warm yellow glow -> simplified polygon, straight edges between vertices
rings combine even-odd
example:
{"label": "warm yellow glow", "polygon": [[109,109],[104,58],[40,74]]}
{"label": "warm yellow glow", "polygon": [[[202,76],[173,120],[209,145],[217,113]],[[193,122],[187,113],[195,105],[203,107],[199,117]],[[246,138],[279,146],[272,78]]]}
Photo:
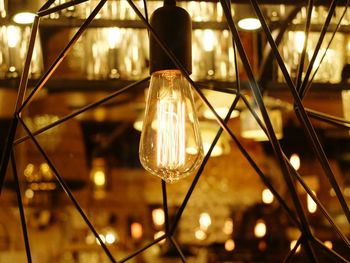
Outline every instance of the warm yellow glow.
{"label": "warm yellow glow", "polygon": [[305,33],[301,31],[297,31],[296,33],[295,31],[295,36],[294,41],[295,47],[298,53],[302,53],[303,47],[304,47],[305,37]]}
{"label": "warm yellow glow", "polygon": [[227,241],[226,239],[224,246],[225,246],[225,250],[228,251],[233,251],[235,248],[235,244],[234,240],[230,239],[228,239]]}
{"label": "warm yellow glow", "polygon": [[260,28],[261,26],[261,25],[260,21],[256,18],[245,18],[238,21],[238,25],[241,29],[248,30],[256,30]]}
{"label": "warm yellow glow", "polygon": [[53,175],[49,166],[47,163],[41,163],[39,168],[41,173],[45,180],[51,180],[53,179]]}
{"label": "warm yellow glow", "polygon": [[20,37],[20,29],[18,27],[10,25],[9,27],[8,25],[7,31],[8,45],[11,49],[12,48],[16,47],[19,41]]}
{"label": "warm yellow glow", "polygon": [[113,49],[117,47],[117,45],[119,45],[121,38],[121,34],[120,29],[116,27],[111,27],[113,28],[108,28],[108,44],[110,49]]}
{"label": "warm yellow glow", "polygon": [[293,154],[292,154],[290,158],[290,162],[293,167],[296,171],[299,170],[301,164],[299,155],[295,153]]}
{"label": "warm yellow glow", "polygon": [[107,116],[107,112],[105,108],[102,108],[100,107],[98,108],[93,111],[93,115],[96,120],[97,121],[102,122],[106,120]]}
{"label": "warm yellow glow", "polygon": [[324,244],[327,248],[332,249],[333,249],[333,243],[331,241],[327,240],[328,241],[324,241]]}
{"label": "warm yellow glow", "polygon": [[271,204],[273,202],[274,198],[273,194],[272,193],[269,189],[265,188],[262,192],[262,199],[263,203],[267,204]]}
{"label": "warm yellow glow", "polygon": [[[215,108],[216,113],[221,117],[219,118],[224,119],[226,116],[229,110],[229,108],[227,107],[215,107]],[[216,119],[214,113],[209,109],[208,109],[203,112],[204,117],[208,119]],[[237,110],[233,110],[230,116],[230,118],[234,118],[239,116],[239,111]]]}
{"label": "warm yellow glow", "polygon": [[231,218],[227,218],[224,223],[223,230],[222,228],[223,233],[227,235],[231,235],[233,232],[233,220]]}
{"label": "warm yellow glow", "polygon": [[101,186],[105,185],[106,181],[106,179],[105,172],[102,170],[96,170],[93,175],[93,181],[96,186]]}
{"label": "warm yellow glow", "polygon": [[210,226],[212,222],[211,223],[211,218],[209,214],[205,212],[203,213],[201,213],[199,219],[200,229],[205,230],[207,230],[209,226]]}
{"label": "warm yellow glow", "polygon": [[156,208],[158,209],[153,209],[152,214],[152,218],[154,225],[158,226],[162,226],[163,225],[165,221],[165,217],[164,210],[160,208]]}
{"label": "warm yellow glow", "polygon": [[30,12],[21,12],[19,13],[18,13],[13,16],[13,20],[15,23],[22,24],[29,24],[33,23],[35,16],[35,14]]}
{"label": "warm yellow glow", "polygon": [[29,177],[33,174],[35,167],[32,163],[30,163],[28,164],[27,165],[25,169],[24,172],[25,177]]}
{"label": "warm yellow glow", "polygon": [[[297,240],[292,240],[290,244],[290,250],[292,250],[295,246],[297,242]],[[300,248],[301,248],[300,244],[299,244],[296,250],[296,253],[300,252]]]}
{"label": "warm yellow glow", "polygon": [[32,199],[34,196],[34,191],[31,189],[26,189],[25,194],[26,198],[28,199]]}
{"label": "warm yellow glow", "polygon": [[105,237],[105,240],[107,244],[112,244],[116,241],[116,237],[114,233],[107,233]]}
{"label": "warm yellow glow", "polygon": [[196,229],[195,234],[195,238],[201,241],[206,239],[207,237],[207,235],[205,231],[201,229]]}
{"label": "warm yellow glow", "polygon": [[[307,196],[307,208],[310,214],[311,213],[315,213],[317,210],[317,205],[308,193]],[[316,193],[313,191],[312,191],[315,196],[316,196]]]}
{"label": "warm yellow glow", "polygon": [[267,229],[264,220],[260,219],[259,220],[258,219],[254,228],[254,234],[257,238],[261,238],[265,236],[266,234]]}
{"label": "warm yellow glow", "polygon": [[[240,119],[241,137],[248,139],[252,139],[256,141],[267,141],[268,139],[267,135],[263,131],[254,117],[248,109],[244,109],[240,114]],[[283,135],[283,131],[282,112],[277,109],[269,110],[268,112],[270,119],[272,125],[277,139],[282,139]],[[260,112],[256,111],[256,112],[262,121]]]}
{"label": "warm yellow glow", "polygon": [[[154,175],[160,177],[168,183],[173,183],[187,176],[191,175],[201,162],[203,158],[203,152],[199,129],[199,124],[196,116],[194,103],[190,85],[179,70],[163,70],[152,73],[151,80],[146,106],[140,142],[139,154],[141,163],[145,169]],[[193,146],[196,149],[195,154],[188,154],[185,149]]]}
{"label": "warm yellow glow", "polygon": [[143,234],[143,228],[141,223],[137,222],[133,222],[131,225],[131,237],[136,240],[138,240],[142,238]]}
{"label": "warm yellow glow", "polygon": [[215,42],[215,38],[214,31],[209,29],[205,29],[207,30],[204,30],[203,43],[203,49],[208,52],[213,51]]}
{"label": "warm yellow glow", "polygon": [[[103,234],[99,234],[99,236],[102,242],[105,243],[106,243],[106,240]],[[100,241],[96,238],[96,243],[99,245],[101,245]]]}
{"label": "warm yellow glow", "polygon": [[158,152],[157,161],[158,166],[162,168],[171,170],[175,169],[179,166],[183,166],[185,162],[185,117],[184,115],[185,111],[185,107],[184,102],[178,101],[174,103],[173,98],[159,100],[157,104],[158,119],[157,126],[158,128],[157,141]]}
{"label": "warm yellow glow", "polygon": [[[154,239],[160,238],[161,237],[165,235],[165,232],[161,230],[161,231],[156,232],[154,235]],[[163,240],[158,243],[161,244],[165,243],[165,239],[163,239]]]}

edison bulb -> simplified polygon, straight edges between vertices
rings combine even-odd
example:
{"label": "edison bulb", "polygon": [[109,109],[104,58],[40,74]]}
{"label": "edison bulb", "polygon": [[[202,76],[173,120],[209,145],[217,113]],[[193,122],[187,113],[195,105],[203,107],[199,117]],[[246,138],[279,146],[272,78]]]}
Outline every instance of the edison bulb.
{"label": "edison bulb", "polygon": [[[152,73],[142,130],[139,151],[140,161],[144,168],[152,174],[161,178],[166,182],[172,183],[191,174],[199,165],[203,158],[203,150],[198,121],[195,111],[193,98],[190,85],[179,70],[162,70]],[[187,148],[195,149],[190,152],[186,151]]]}

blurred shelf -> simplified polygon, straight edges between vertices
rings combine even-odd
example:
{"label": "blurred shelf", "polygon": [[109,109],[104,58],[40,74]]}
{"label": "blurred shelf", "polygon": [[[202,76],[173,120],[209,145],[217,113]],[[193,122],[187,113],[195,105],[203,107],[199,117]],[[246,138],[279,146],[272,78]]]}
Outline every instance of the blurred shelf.
{"label": "blurred shelf", "polygon": [[[137,28],[141,29],[146,27],[141,20],[123,20],[101,19],[94,19],[89,26],[89,28],[109,27],[132,28]],[[40,23],[40,27],[51,28],[74,27],[80,27],[86,19],[72,18],[65,17],[61,17],[57,19],[42,19]],[[221,30],[228,29],[226,22],[217,22],[213,21],[207,22],[198,22],[192,21],[193,29],[212,29]]]}
{"label": "blurred shelf", "polygon": [[[106,91],[111,91],[120,89],[137,81],[142,79],[140,76],[140,79],[131,80],[115,79],[94,80],[84,79],[73,79],[57,78],[49,80],[47,84],[45,85],[49,92],[79,91],[83,92]],[[210,89],[223,92],[235,93],[238,85],[233,81],[207,80],[195,81],[199,88],[206,89]],[[338,92],[342,90],[350,90],[350,83],[318,83],[320,82],[312,84],[311,90],[316,90],[322,92]],[[19,78],[15,78],[11,79],[4,79],[0,80],[0,88],[10,88],[17,89],[19,84]],[[268,90],[275,91],[285,91],[289,90],[287,83],[275,82],[270,82],[267,84]],[[249,89],[249,81],[241,81],[241,89]],[[28,87],[35,87],[38,81],[37,79],[30,79]],[[147,82],[141,86],[143,88],[148,87],[149,84]]]}

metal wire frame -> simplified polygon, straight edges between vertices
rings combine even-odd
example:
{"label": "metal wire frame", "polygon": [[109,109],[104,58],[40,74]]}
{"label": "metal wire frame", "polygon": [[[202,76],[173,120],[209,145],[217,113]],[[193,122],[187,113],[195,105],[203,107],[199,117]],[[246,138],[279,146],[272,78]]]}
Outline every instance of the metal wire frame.
{"label": "metal wire frame", "polygon": [[[270,31],[262,13],[256,0],[250,0],[258,17],[262,24],[262,27],[265,33],[267,40],[271,47],[275,57],[282,72],[289,88],[294,99],[294,105],[295,111],[303,128],[309,139],[312,144],[315,153],[330,183],[334,190],[343,210],[346,217],[350,224],[350,211],[348,206],[337,182],[331,168],[325,153],[316,133],[313,127],[303,106],[302,101],[296,89],[286,68],[282,58],[275,44]],[[327,19],[325,25],[323,29],[328,28],[327,23],[331,23]],[[320,46],[313,53],[318,53]]]}
{"label": "metal wire frame", "polygon": [[[291,181],[291,176],[296,173],[291,167],[277,141],[257,84],[245,54],[244,48],[239,38],[237,30],[233,22],[228,2],[221,1],[222,6],[232,34],[234,43],[238,50],[245,69],[251,81],[252,89],[261,111],[265,125],[260,122],[267,134],[276,153],[276,157],[280,163],[282,175],[283,174],[289,190],[292,194],[294,204],[297,211],[297,217],[294,213],[287,205],[283,199],[273,187],[233,133],[228,127],[226,123],[230,112],[224,120],[219,117],[212,106],[207,100],[201,91],[189,76],[177,59],[167,47],[162,42],[144,17],[131,0],[128,0],[129,4],[144,22],[150,33],[154,35],[159,44],[194,87],[196,92],[203,101],[212,111],[221,127],[218,131],[217,135],[200,169],[195,177],[191,186],[178,212],[171,228],[167,222],[166,234],[136,251],[119,262],[124,262],[132,258],[167,237],[177,250],[182,261],[186,262],[181,250],[172,236],[190,197],[198,181],[211,152],[220,136],[222,131],[226,131],[231,137],[243,155],[249,162],[266,185],[273,193],[282,206],[286,211],[292,221],[298,226],[302,233],[303,237],[303,242],[311,261],[317,262],[317,258],[313,249],[313,245],[326,251],[333,258],[341,262],[348,262],[332,250],[326,249],[324,245],[310,232],[308,222],[295,190],[295,186]],[[23,100],[28,78],[28,73],[32,50],[38,26],[39,18],[37,16],[33,26],[32,34],[28,54],[19,89],[19,93],[8,143],[3,155],[0,178],[2,182],[7,168],[7,164],[11,154],[18,121],[21,123],[30,138],[47,161],[64,189],[75,205],[78,211],[82,210],[79,204],[73,200],[75,200],[68,187],[67,187],[50,160],[36,140],[34,134],[28,129],[23,121],[20,117],[20,113],[29,102],[34,95],[39,91],[66,55],[70,48],[73,46],[79,35],[74,36],[57,60],[55,61],[36,87],[35,91],[29,95],[23,103]],[[251,2],[261,21],[269,43],[290,88],[300,112],[301,122],[305,126],[307,131],[313,135],[312,127],[308,120],[306,112],[302,105],[301,100],[295,92],[295,88],[287,71],[282,67],[280,62],[283,62],[262,14],[256,1]],[[53,1],[48,1],[40,11],[42,15],[70,6],[75,5],[83,1],[72,1],[65,6],[57,7],[48,11]],[[102,103],[98,102],[96,104],[87,106],[59,121],[53,126],[45,127],[46,130],[62,123],[65,121]],[[93,20],[93,16],[99,12],[95,9],[92,14],[81,27],[79,33],[80,34],[86,29],[89,23]],[[168,211],[167,206],[166,187],[163,181],[162,185],[164,210]],[[99,240],[105,252],[112,262],[116,262],[108,250]],[[236,98],[231,107],[231,111],[234,109],[241,95],[238,89]],[[86,217],[86,222],[94,233],[98,240],[99,236]],[[334,121],[333,119],[321,114],[323,119],[329,121]],[[315,202],[322,207],[318,199],[313,195],[311,195]],[[107,0],[101,0],[98,6],[100,9]],[[304,187],[307,192],[310,191],[305,183]],[[36,131],[36,135],[44,131],[45,130]],[[24,138],[16,142],[19,143],[28,138]],[[313,144],[317,146],[317,140],[315,142],[313,137]],[[339,201],[342,196],[340,191],[340,198],[337,194]],[[343,213],[347,214],[346,206]],[[26,225],[22,223],[22,227],[26,228]],[[332,184],[333,188],[337,191],[336,187]],[[168,212],[166,212],[166,218],[168,218]],[[23,204],[18,205],[23,208]],[[329,177],[332,179],[332,173]],[[323,162],[322,157],[320,162]],[[83,211],[81,214],[84,217]]]}

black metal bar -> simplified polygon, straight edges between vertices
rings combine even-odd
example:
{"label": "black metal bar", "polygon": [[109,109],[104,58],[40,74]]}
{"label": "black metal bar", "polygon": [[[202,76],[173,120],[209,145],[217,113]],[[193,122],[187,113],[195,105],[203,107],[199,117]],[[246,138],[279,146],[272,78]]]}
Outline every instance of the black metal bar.
{"label": "black metal bar", "polygon": [[120,263],[126,262],[127,261],[138,255],[144,251],[145,250],[154,245],[158,243],[168,237],[167,236],[166,234],[165,234],[158,238],[146,245],[134,252],[130,254],[124,258],[118,261]]}
{"label": "black metal bar", "polygon": [[305,110],[297,107],[295,107],[295,112],[297,117],[304,127],[308,127],[306,130],[307,135],[312,143],[313,148],[320,163],[328,179],[336,194],[341,205],[345,215],[347,218],[348,222],[350,222],[350,213],[349,208],[337,182],[321,144],[311,124],[308,119],[307,114],[305,119],[301,112],[305,112]]}
{"label": "black metal bar", "polygon": [[[270,79],[270,74],[272,71],[273,65],[273,54],[270,49],[268,53],[263,59],[261,69],[259,73],[259,83],[262,89],[262,93],[264,94],[266,84]],[[296,6],[281,23],[277,37],[275,38],[275,42],[278,47],[279,45],[283,39],[284,34],[288,28],[290,24],[290,23],[295,17],[297,15],[301,8],[300,6]],[[266,46],[267,49],[270,46]]]}
{"label": "black metal bar", "polygon": [[348,5],[346,5],[342,14],[334,30],[326,48],[317,67],[312,75],[310,80],[305,88],[303,92],[300,96],[301,96],[301,98],[305,97],[305,96],[310,88],[317,73],[323,61],[330,46],[341,24],[341,22],[347,12]]}
{"label": "black metal bar", "polygon": [[299,64],[298,67],[296,83],[296,85],[295,85],[298,91],[302,82],[302,76],[304,68],[306,52],[307,51],[308,39],[310,31],[311,21],[312,12],[313,6],[313,0],[309,0],[308,2],[307,13],[307,18],[305,26],[304,35],[305,33],[305,38]]}
{"label": "black metal bar", "polygon": [[[79,115],[89,110],[105,103],[119,95],[124,92],[134,87],[136,87],[147,82],[150,78],[151,77],[146,77],[146,78],[131,84],[114,92],[106,97],[87,105],[80,109],[44,127],[32,133],[33,136],[36,136],[50,129]],[[29,139],[31,137],[27,135],[20,138],[14,141],[14,145],[17,145]]]}
{"label": "black metal bar", "polygon": [[61,63],[76,42],[89,25],[93,20],[100,10],[104,5],[107,0],[101,0],[94,9],[89,16],[83,23],[64,49],[61,52],[53,63],[41,78],[36,86],[28,96],[20,108],[17,112],[21,112],[30,102],[32,99],[43,87],[57,68]]}
{"label": "black metal bar", "polygon": [[[308,221],[298,196],[290,174],[283,156],[283,152],[274,132],[272,124],[263,101],[261,93],[256,81],[248,60],[237,29],[231,16],[229,16],[229,11],[230,7],[222,0],[220,0],[222,6],[224,10],[225,16],[232,34],[233,34],[236,40],[238,52],[239,51],[241,60],[248,77],[250,86],[260,110],[266,126],[268,136],[275,154],[275,156],[279,164],[282,174],[287,185],[300,220],[303,234],[307,237],[312,237],[312,233],[310,229]],[[256,1],[251,0],[251,3],[265,31],[267,27],[266,22]],[[306,241],[305,246],[310,259],[314,262],[317,262],[317,258],[311,245]],[[273,42],[272,34],[268,31],[264,33],[269,35]],[[271,46],[272,50],[273,49],[278,47]]]}
{"label": "black metal bar", "polygon": [[323,113],[310,109],[305,109],[309,117],[325,122],[338,127],[341,128],[350,129],[350,121],[345,119]]}
{"label": "black metal bar", "polygon": [[329,9],[328,14],[326,18],[325,23],[322,29],[317,43],[312,57],[306,71],[303,82],[302,83],[299,91],[299,95],[302,99],[303,98],[302,94],[304,94],[307,83],[308,83],[309,77],[313,68],[313,66],[323,41],[328,29],[328,27],[330,23],[334,13],[337,3],[338,0],[333,0]]}
{"label": "black metal bar", "polygon": [[32,261],[30,245],[28,234],[26,221],[22,199],[21,194],[19,181],[17,171],[15,157],[13,151],[11,153],[11,161],[13,173],[13,175],[15,183],[16,194],[19,212],[20,214],[21,225],[23,234],[24,241],[26,253],[28,263],[31,263]]}
{"label": "black metal bar", "polygon": [[168,239],[170,239],[170,241],[175,248],[178,253],[180,257],[182,262],[185,263],[187,262],[185,257],[181,249],[174,238],[172,236]]}
{"label": "black metal bar", "polygon": [[72,6],[74,6],[84,2],[88,1],[90,0],[72,0],[68,2],[66,2],[64,3],[53,7],[48,9],[42,10],[41,10],[36,14],[40,17],[41,17],[57,12]]}
{"label": "black metal bar", "polygon": [[325,252],[334,259],[338,262],[347,263],[349,263],[350,261],[346,259],[335,251],[325,246],[325,244],[318,239],[316,238],[313,239],[315,245],[317,246]]}
{"label": "black metal bar", "polygon": [[283,259],[283,263],[287,263],[291,262],[292,259],[301,243],[302,239],[303,236],[300,236],[297,241],[295,245],[293,247],[288,253],[284,260]]}
{"label": "black metal bar", "polygon": [[[33,23],[32,28],[31,34],[29,42],[28,49],[24,65],[20,81],[19,86],[16,103],[14,110],[14,113],[17,112],[23,102],[26,90],[31,60],[34,48],[35,41],[39,26],[39,18],[40,17],[36,16]],[[16,118],[15,113],[11,122],[7,139],[4,148],[2,152],[0,170],[0,196],[1,194],[2,190],[11,153],[16,133],[18,122]]]}
{"label": "black metal bar", "polygon": [[[287,156],[284,155],[285,160],[288,165],[290,170],[304,188],[305,190],[319,207],[320,210],[329,222],[336,232],[346,244],[349,248],[350,247],[350,243],[346,236],[343,233],[337,226],[323,205],[314,194],[299,174],[294,168],[289,161]],[[242,95],[242,98],[245,104],[257,122],[258,124],[265,133],[266,135],[266,128],[263,124],[259,117],[252,108],[249,103],[245,96]],[[276,200],[277,199],[282,197],[276,196]],[[271,193],[273,193],[275,196],[274,192]]]}
{"label": "black metal bar", "polygon": [[251,2],[254,4],[254,8],[262,24],[263,30],[265,31],[265,35],[269,43],[272,48],[274,55],[283,74],[287,84],[293,96],[296,107],[296,111],[299,112],[303,120],[302,123],[304,129],[309,136],[317,156],[325,172],[330,183],[335,191],[344,212],[349,222],[350,222],[350,212],[346,202],[335,179],[335,177],[331,169],[326,156],[319,141],[315,131],[305,111],[298,93],[292,81],[281,56],[276,45],[275,44],[270,31],[262,14],[260,9],[255,0]]}
{"label": "black metal bar", "polygon": [[[177,225],[192,194],[194,190],[195,186],[196,186],[207,163],[210,157],[210,155],[219,139],[224,129],[220,127],[213,141],[198,170],[183,201],[176,214],[174,219],[169,233],[172,235],[176,229]],[[238,102],[239,97],[236,97],[235,100],[231,106],[231,108],[228,113],[225,119],[225,122],[227,122],[233,110]]]}
{"label": "black metal bar", "polygon": [[54,174],[56,178],[67,195],[71,200],[73,204],[87,225],[93,233],[98,241],[100,242],[100,244],[108,258],[112,261],[110,262],[116,262],[111,253],[104,242],[102,240],[98,233],[84,212],[79,203],[75,198],[68,186],[55,167],[49,158],[36,139],[31,133],[30,131],[24,122],[20,117],[19,114],[17,117],[18,119],[25,131],[30,137],[32,141],[43,157],[47,163]]}
{"label": "black metal bar", "polygon": [[167,195],[166,184],[164,180],[161,180],[162,188],[163,203],[163,207],[165,218],[165,230],[168,235],[169,233],[169,213],[168,208]]}
{"label": "black metal bar", "polygon": [[318,207],[322,213],[326,218],[332,227],[339,236],[345,243],[350,249],[350,243],[346,236],[345,235],[337,226],[330,215],[329,214],[326,209],[313,192],[312,189],[310,189],[303,179],[299,174],[293,167],[289,162],[289,164],[290,168],[296,178],[308,194],[318,206]]}

